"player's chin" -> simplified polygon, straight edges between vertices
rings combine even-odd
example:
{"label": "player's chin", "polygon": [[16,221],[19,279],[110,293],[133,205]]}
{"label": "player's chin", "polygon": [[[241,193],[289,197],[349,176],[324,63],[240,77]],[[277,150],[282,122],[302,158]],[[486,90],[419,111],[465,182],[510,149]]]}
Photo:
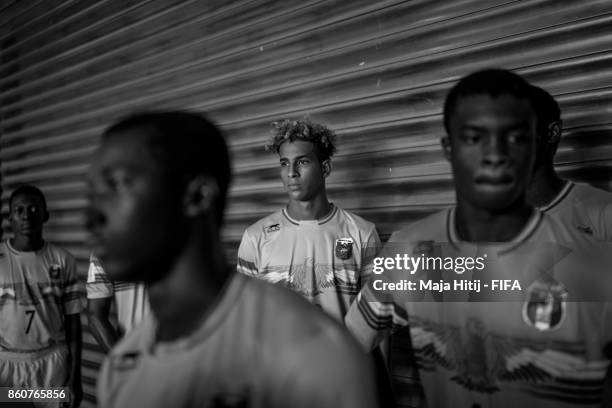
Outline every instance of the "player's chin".
{"label": "player's chin", "polygon": [[143,280],[140,275],[142,269],[138,267],[138,263],[128,257],[114,256],[111,254],[107,254],[102,260],[105,271],[110,280],[117,281],[135,282]]}

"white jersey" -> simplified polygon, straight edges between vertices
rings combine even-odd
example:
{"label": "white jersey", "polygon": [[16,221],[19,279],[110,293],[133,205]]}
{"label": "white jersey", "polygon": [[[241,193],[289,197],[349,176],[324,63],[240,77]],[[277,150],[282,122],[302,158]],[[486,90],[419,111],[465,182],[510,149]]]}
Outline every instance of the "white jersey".
{"label": "white jersey", "polygon": [[35,352],[65,342],[64,315],[78,314],[83,310],[85,301],[85,291],[83,283],[78,277],[75,260],[69,252],[56,245],[46,242],[39,251],[21,252],[12,247],[8,239],[0,244],[0,352]]}
{"label": "white jersey", "polygon": [[542,211],[545,212],[558,220],[569,228],[577,230],[582,234],[591,235],[600,240],[608,241],[612,241],[612,193],[591,186],[586,184],[580,184],[568,181],[558,195],[546,205],[538,208]]}
{"label": "white jersey", "polygon": [[132,330],[144,317],[150,313],[150,308],[146,289],[144,283],[116,282],[111,282],[108,278],[99,259],[91,254],[88,273],[87,284],[87,299],[115,298],[117,310],[117,319],[121,333],[124,334]]}
{"label": "white jersey", "polygon": [[98,404],[101,408],[146,407],[190,407],[311,408],[376,408],[375,383],[370,362],[353,338],[336,322],[288,290],[235,273],[227,283],[214,307],[200,327],[186,337],[173,342],[156,342],[156,321],[153,313],[115,346],[104,362],[97,383]]}
{"label": "white jersey", "polygon": [[257,277],[269,282],[281,284],[299,293],[311,302],[339,320],[343,319],[350,305],[367,277],[364,266],[367,265],[380,247],[380,241],[374,225],[358,216],[333,205],[332,211],[324,218],[317,220],[298,221],[290,217],[285,209],[275,212],[252,225],[244,232],[238,253],[238,271],[244,274]]}
{"label": "white jersey", "polygon": [[[584,240],[569,242],[557,238],[563,226],[536,210],[516,239],[503,243],[470,243],[460,241],[455,230],[454,208],[433,215],[393,234],[380,256],[390,258],[403,253],[425,262],[411,271],[394,269],[391,261],[383,272],[374,276],[361,292],[346,316],[346,324],[365,347],[372,348],[386,330],[393,330],[390,370],[399,407],[411,402],[412,395],[402,393],[410,388],[416,365],[424,390],[429,408],[455,406],[556,408],[563,407],[596,406],[600,403],[604,377],[609,363],[603,352],[604,346],[612,340],[612,277],[609,272],[611,248],[609,243],[592,240],[588,243]],[[467,287],[466,281],[479,281],[479,286]],[[408,285],[407,281],[415,282],[412,290]]]}

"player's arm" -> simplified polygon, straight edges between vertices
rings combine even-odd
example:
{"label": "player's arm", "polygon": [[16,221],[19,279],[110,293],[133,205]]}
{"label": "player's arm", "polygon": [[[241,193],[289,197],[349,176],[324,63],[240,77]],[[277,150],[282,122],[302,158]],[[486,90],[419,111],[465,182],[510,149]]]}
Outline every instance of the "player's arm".
{"label": "player's arm", "polygon": [[118,334],[112,325],[109,319],[112,298],[107,297],[105,298],[92,298],[88,299],[87,310],[89,329],[96,340],[105,353],[108,353],[118,339]]}
{"label": "player's arm", "polygon": [[69,366],[70,368],[70,386],[74,399],[72,407],[75,408],[79,406],[82,399],[81,363],[82,347],[82,329],[81,325],[80,314],[70,314],[65,316],[65,322],[66,340],[68,345],[70,360]]}
{"label": "player's arm", "polygon": [[364,246],[362,249],[361,264],[360,281],[363,286],[372,275],[372,264],[373,260],[380,251],[382,246],[379,236],[374,225],[372,225],[371,229],[367,234]]}
{"label": "player's arm", "polygon": [[258,275],[259,272],[258,267],[258,254],[257,247],[246,229],[242,237],[238,252],[237,267],[237,271],[246,275],[253,276]]}

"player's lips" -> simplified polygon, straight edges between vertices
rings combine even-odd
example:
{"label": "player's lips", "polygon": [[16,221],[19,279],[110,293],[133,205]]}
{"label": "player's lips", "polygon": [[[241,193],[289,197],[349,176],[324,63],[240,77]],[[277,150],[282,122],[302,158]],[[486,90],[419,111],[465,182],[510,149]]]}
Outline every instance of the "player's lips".
{"label": "player's lips", "polygon": [[288,184],[287,187],[288,189],[292,190],[296,190],[301,188],[301,185],[299,184],[295,184],[296,183],[292,184]]}
{"label": "player's lips", "polygon": [[477,184],[486,185],[501,185],[510,184],[514,182],[514,178],[510,175],[505,173],[498,173],[496,174],[492,173],[487,174],[483,174],[476,176],[475,181]]}

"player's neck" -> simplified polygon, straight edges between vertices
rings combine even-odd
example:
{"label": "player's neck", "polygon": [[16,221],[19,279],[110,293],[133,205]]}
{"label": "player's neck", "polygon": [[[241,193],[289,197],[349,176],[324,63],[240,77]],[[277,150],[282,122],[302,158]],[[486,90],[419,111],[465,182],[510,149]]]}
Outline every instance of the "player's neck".
{"label": "player's neck", "polygon": [[471,242],[507,242],[518,236],[527,223],[534,210],[522,200],[517,200],[517,202],[502,212],[492,212],[472,205],[466,202],[459,202],[456,210],[455,225],[456,231],[461,240]]}
{"label": "player's neck", "polygon": [[300,201],[290,200],[287,206],[287,211],[290,217],[296,220],[315,220],[323,218],[331,211],[332,207],[331,203],[329,202],[325,193],[317,195],[314,199],[307,201]]}
{"label": "player's neck", "polygon": [[531,182],[527,190],[527,201],[532,205],[536,207],[541,207],[546,205],[556,197],[562,190],[565,185],[566,181],[560,178],[554,170],[554,166],[550,165],[541,165],[536,168],[533,174]]}
{"label": "player's neck", "polygon": [[157,341],[170,341],[188,336],[200,328],[208,316],[214,311],[214,307],[226,281],[229,278],[223,250],[218,240],[192,239],[177,258],[170,273],[163,279],[152,284],[148,288],[149,302],[158,323]]}
{"label": "player's neck", "polygon": [[11,245],[15,250],[22,252],[29,252],[36,251],[40,249],[44,246],[44,241],[42,237],[26,237],[21,235],[17,235],[9,241]]}

